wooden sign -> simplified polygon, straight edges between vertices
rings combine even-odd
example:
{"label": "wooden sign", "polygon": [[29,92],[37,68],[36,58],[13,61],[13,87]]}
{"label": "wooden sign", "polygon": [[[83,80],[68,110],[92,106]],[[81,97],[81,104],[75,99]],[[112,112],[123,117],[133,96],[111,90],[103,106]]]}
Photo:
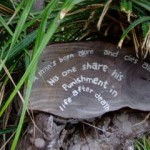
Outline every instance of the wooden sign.
{"label": "wooden sign", "polygon": [[117,110],[124,107],[130,107],[130,108],[148,111],[150,110],[150,63],[145,61],[141,62],[136,56],[132,55],[133,49],[119,49],[115,46],[107,43],[99,42],[82,42],[80,43],[74,43],[56,44],[47,46],[40,59],[33,87],[31,94],[30,101],[28,108],[34,110],[38,110],[51,113],[65,118],[90,118],[99,116],[105,113],[110,111]]}

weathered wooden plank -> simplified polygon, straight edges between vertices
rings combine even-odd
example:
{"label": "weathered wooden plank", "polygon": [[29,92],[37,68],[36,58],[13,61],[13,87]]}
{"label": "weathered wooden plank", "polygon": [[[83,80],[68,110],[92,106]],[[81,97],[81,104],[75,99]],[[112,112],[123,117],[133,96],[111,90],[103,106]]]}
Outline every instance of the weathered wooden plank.
{"label": "weathered wooden plank", "polygon": [[72,43],[56,44],[47,46],[41,57],[38,65],[38,69],[35,77],[35,81],[33,87],[28,108],[34,110],[38,110],[51,113],[62,117],[69,118],[90,118],[98,116],[103,114],[107,112],[119,109],[123,107],[128,107],[141,110],[148,111],[150,110],[150,63],[146,62],[147,61],[142,62],[135,56],[131,54],[134,51],[130,48],[126,49],[117,49],[114,45],[106,43],[100,42],[82,42],[80,43]]}

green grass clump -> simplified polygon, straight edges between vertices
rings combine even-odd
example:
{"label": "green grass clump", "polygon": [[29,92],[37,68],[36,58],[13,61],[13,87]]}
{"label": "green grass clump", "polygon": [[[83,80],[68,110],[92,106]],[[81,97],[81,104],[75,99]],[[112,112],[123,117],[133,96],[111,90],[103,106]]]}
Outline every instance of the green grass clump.
{"label": "green grass clump", "polygon": [[146,137],[144,135],[144,137],[140,139],[135,142],[135,148],[138,150],[150,150],[150,140]]}

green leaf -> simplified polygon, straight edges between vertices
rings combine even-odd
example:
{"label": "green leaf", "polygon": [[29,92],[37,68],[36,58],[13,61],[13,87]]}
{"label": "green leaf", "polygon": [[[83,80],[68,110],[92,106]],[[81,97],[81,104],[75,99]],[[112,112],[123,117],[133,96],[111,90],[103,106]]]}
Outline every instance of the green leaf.
{"label": "green leaf", "polygon": [[[5,63],[9,63],[12,59],[15,59],[13,58],[20,54],[24,51],[24,47],[25,48],[35,40],[37,35],[37,31],[36,30],[34,31],[28,35],[23,39],[16,44],[18,45],[15,45],[12,49],[12,50],[9,55],[7,59],[7,62]],[[7,51],[5,55],[4,53],[4,56],[7,55]]]}
{"label": "green leaf", "polygon": [[150,11],[150,2],[146,0],[131,0],[131,1],[141,7],[142,7],[146,10]]}
{"label": "green leaf", "polygon": [[120,4],[121,10],[122,11],[126,11],[127,9],[127,0],[121,0]]}
{"label": "green leaf", "polygon": [[145,22],[143,23],[142,24],[142,28],[144,38],[148,32],[150,24],[150,22]]}
{"label": "green leaf", "polygon": [[122,11],[128,14],[128,13],[132,12],[132,2],[130,1],[125,0],[121,0],[120,4],[121,10]]}
{"label": "green leaf", "polygon": [[0,16],[0,21],[3,26],[8,32],[12,37],[13,35],[13,33],[3,18]]}
{"label": "green leaf", "polygon": [[17,125],[16,127],[13,127],[5,129],[1,130],[3,129],[0,130],[0,135],[3,134],[5,134],[13,132],[17,129]]}
{"label": "green leaf", "polygon": [[19,20],[18,21],[17,26],[15,30],[14,35],[13,35],[10,47],[4,60],[2,60],[0,66],[0,70],[1,70],[7,59],[7,56],[8,58],[10,52],[16,43],[18,39],[21,32],[22,32],[23,28],[25,22],[32,7],[34,0],[30,0],[28,1],[24,1],[20,4],[21,6],[26,2],[26,4],[25,8],[24,8]]}
{"label": "green leaf", "polygon": [[127,35],[132,29],[138,25],[147,21],[150,21],[150,17],[149,16],[145,16],[143,17],[142,17],[138,19],[131,23],[128,27],[123,33],[120,40],[118,45],[120,45],[118,46],[122,45],[122,43]]}

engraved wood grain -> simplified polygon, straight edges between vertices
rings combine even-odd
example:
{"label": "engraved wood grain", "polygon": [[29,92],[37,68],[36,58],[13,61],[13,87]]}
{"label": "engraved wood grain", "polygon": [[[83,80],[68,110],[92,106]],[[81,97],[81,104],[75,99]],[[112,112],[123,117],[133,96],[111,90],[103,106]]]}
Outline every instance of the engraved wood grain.
{"label": "engraved wood grain", "polygon": [[148,111],[150,110],[150,66],[148,62],[140,62],[135,56],[130,53],[134,51],[130,48],[124,49],[117,49],[117,47],[113,45],[108,43],[98,42],[81,42],[79,43],[69,43],[55,44],[47,46],[40,59],[39,62],[34,84],[30,98],[30,102],[28,108],[34,110],[38,110],[51,113],[62,117],[69,118],[90,118],[99,116],[107,112],[119,109],[123,107],[128,107],[141,110]]}

